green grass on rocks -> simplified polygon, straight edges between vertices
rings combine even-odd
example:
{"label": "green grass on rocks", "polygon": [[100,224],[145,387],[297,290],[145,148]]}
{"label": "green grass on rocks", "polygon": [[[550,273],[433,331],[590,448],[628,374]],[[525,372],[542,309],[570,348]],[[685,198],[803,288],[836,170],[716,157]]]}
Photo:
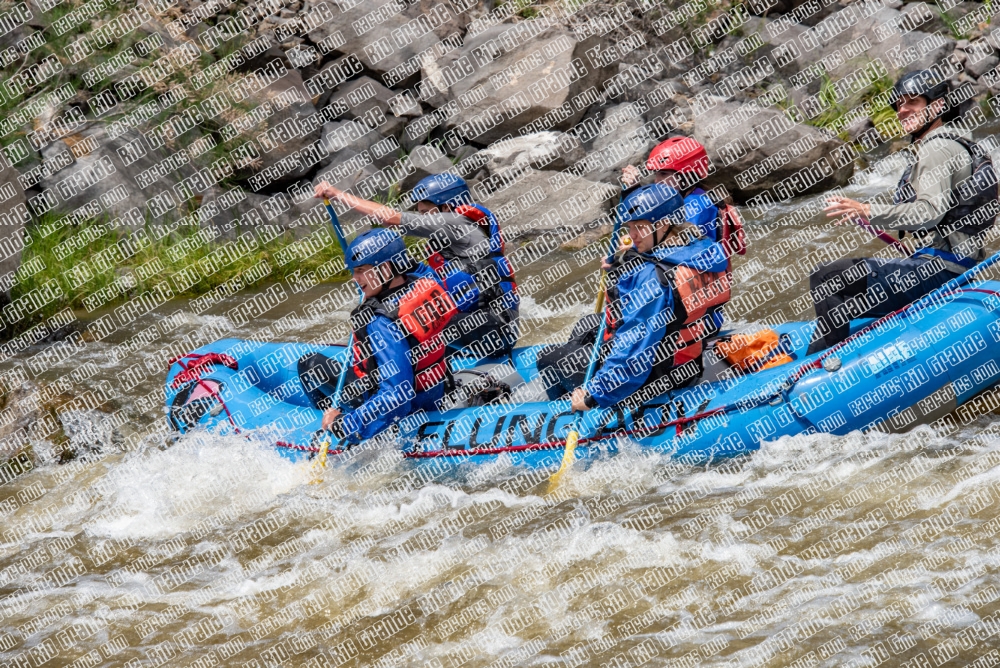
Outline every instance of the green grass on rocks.
{"label": "green grass on rocks", "polygon": [[148,291],[175,297],[192,297],[207,293],[227,283],[239,290],[292,277],[320,281],[346,279],[342,255],[329,228],[322,227],[297,239],[291,232],[268,226],[224,236],[212,227],[180,226],[164,236],[164,228],[152,225],[137,231],[114,229],[99,221],[88,221],[75,226],[57,226],[55,216],[33,222],[25,232],[25,249],[12,293],[12,300],[39,303],[31,296],[45,293],[51,301],[26,314],[24,326],[28,326],[67,307],[92,312],[109,305],[119,304]]}

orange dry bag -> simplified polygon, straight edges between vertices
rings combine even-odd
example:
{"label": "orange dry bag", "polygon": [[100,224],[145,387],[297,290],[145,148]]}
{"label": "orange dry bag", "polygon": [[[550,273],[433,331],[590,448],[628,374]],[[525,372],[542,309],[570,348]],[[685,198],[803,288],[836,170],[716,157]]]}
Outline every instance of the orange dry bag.
{"label": "orange dry bag", "polygon": [[756,371],[762,369],[773,368],[792,361],[791,357],[782,349],[782,343],[778,334],[773,329],[765,329],[749,334],[736,334],[726,337],[720,337],[716,344],[716,352],[723,357],[732,365],[746,371]]}

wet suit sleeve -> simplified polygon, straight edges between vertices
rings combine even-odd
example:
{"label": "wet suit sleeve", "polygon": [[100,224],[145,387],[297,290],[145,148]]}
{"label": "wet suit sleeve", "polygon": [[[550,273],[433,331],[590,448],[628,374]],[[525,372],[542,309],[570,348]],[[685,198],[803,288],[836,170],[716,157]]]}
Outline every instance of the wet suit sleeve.
{"label": "wet suit sleeve", "polygon": [[971,159],[967,151],[957,142],[940,138],[929,138],[919,150],[911,182],[917,199],[913,202],[893,205],[877,202],[871,202],[871,222],[877,226],[897,230],[914,231],[931,228],[940,223],[949,209],[950,193],[960,180],[971,173]]}
{"label": "wet suit sleeve", "polygon": [[478,260],[489,254],[489,241],[476,224],[465,217],[451,212],[427,215],[402,212],[399,230],[405,234],[434,240],[442,251],[447,248],[449,252],[444,256],[458,258],[467,262]]}
{"label": "wet suit sleeve", "polygon": [[400,231],[409,235],[427,238],[439,231],[446,233],[451,237],[458,237],[455,233],[456,228],[468,228],[468,220],[463,216],[453,213],[447,213],[420,214],[405,212],[401,214]]}
{"label": "wet suit sleeve", "polygon": [[663,288],[652,265],[647,264],[642,270],[622,281],[619,285],[622,302],[622,324],[615,333],[611,351],[600,370],[585,387],[603,409],[621,401],[642,387],[648,378],[654,364],[656,351],[665,334],[667,323],[672,321],[673,306],[671,293]]}
{"label": "wet suit sleeve", "polygon": [[403,234],[424,238],[442,240],[447,239],[451,246],[454,253],[460,257],[468,255],[469,249],[484,238],[477,225],[472,222],[467,218],[456,213],[446,212],[447,213],[426,214],[402,213],[399,229]]}
{"label": "wet suit sleeve", "polygon": [[395,421],[408,415],[411,410],[411,403],[414,396],[414,379],[412,367],[407,354],[409,350],[408,344],[395,323],[382,316],[376,316],[367,326],[370,339],[379,372],[378,390],[356,409],[344,415],[343,422],[344,431],[348,434],[348,440],[354,443],[373,437]]}

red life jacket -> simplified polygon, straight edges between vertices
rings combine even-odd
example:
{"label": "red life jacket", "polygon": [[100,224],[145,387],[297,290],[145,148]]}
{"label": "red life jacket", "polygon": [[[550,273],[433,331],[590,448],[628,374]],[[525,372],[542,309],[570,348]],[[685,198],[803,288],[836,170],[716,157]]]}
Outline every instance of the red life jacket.
{"label": "red life jacket", "polygon": [[[485,236],[491,241],[491,251],[499,252],[501,254],[505,254],[505,247],[502,234],[496,221],[488,211],[483,208],[474,205],[463,204],[455,206],[455,213],[462,215],[476,223],[482,228]],[[494,250],[493,246],[497,246]]]}
{"label": "red life jacket", "polygon": [[[672,292],[675,319],[667,325],[667,331],[658,348],[653,368],[647,382],[652,382],[673,369],[693,360],[700,360],[703,352],[703,341],[718,332],[711,312],[728,302],[731,296],[730,271],[716,272],[702,271],[686,265],[662,262],[649,255],[641,255],[630,249],[622,260],[639,258],[654,265],[661,285]],[[622,323],[620,299],[617,286],[608,289],[608,305],[605,311],[606,325],[604,340],[609,341]]]}
{"label": "red life jacket", "polygon": [[719,210],[718,223],[718,241],[722,246],[727,256],[731,258],[733,254],[745,255],[747,249],[742,221],[737,209],[731,205],[727,205]]}
{"label": "red life jacket", "polygon": [[378,299],[370,299],[352,311],[351,318],[355,333],[354,360],[354,371],[358,379],[376,371],[377,366],[366,327],[376,315],[380,315],[396,323],[406,338],[415,381],[415,392],[419,393],[431,389],[446,378],[445,344],[442,333],[457,310],[453,300],[446,290],[435,281],[421,276],[403,288],[405,292],[399,299],[395,307],[390,309]]}

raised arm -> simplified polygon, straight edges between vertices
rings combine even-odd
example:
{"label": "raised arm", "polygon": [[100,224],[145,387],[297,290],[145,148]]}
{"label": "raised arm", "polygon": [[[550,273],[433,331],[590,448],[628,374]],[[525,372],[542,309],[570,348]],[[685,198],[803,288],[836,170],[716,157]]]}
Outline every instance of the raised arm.
{"label": "raised arm", "polygon": [[396,226],[401,223],[401,215],[399,211],[378,203],[360,198],[338,189],[323,181],[315,187],[315,194],[317,198],[336,199],[343,203],[350,208],[368,216],[373,216],[381,220],[385,225]]}

